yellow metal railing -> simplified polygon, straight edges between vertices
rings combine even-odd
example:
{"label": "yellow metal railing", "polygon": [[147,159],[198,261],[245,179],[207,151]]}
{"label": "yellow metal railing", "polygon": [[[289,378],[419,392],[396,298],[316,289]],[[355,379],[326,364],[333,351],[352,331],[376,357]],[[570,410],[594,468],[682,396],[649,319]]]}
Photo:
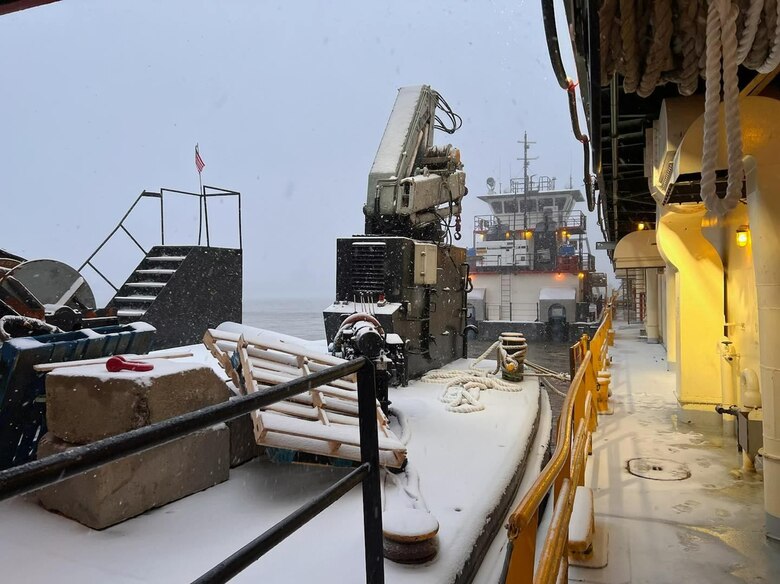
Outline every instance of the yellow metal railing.
{"label": "yellow metal railing", "polygon": [[598,413],[607,413],[609,409],[608,399],[609,395],[609,386],[611,377],[607,370],[609,365],[608,348],[614,344],[614,333],[612,322],[616,298],[613,296],[603,312],[601,323],[593,337],[587,344],[593,356],[593,365],[597,378],[597,385],[596,406]]}
{"label": "yellow metal railing", "polygon": [[[591,433],[597,428],[597,412],[600,395],[599,373],[607,366],[608,350],[614,305],[614,297],[605,308],[601,323],[592,340],[585,335],[572,349],[578,364],[562,407],[558,423],[556,448],[550,460],[510,517],[507,525],[509,542],[505,584],[551,584],[568,581],[568,531],[577,486],[583,486],[587,457],[591,449]],[[550,502],[553,506],[552,520],[544,540],[537,565],[535,561],[541,504],[548,493],[553,493]],[[603,396],[606,404],[607,389],[603,389]]]}

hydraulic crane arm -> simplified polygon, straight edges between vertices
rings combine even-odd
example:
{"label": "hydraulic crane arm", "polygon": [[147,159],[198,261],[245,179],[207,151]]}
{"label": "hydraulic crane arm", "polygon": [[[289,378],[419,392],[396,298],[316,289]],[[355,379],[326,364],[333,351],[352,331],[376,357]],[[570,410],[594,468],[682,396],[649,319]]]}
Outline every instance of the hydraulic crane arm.
{"label": "hydraulic crane arm", "polygon": [[[451,134],[459,127],[460,118],[452,112],[440,96],[427,85],[406,87],[400,89],[369,175],[367,201],[364,210],[366,217],[366,234],[397,235],[437,241],[441,239],[440,222],[461,212],[461,200],[467,191],[459,151],[451,146],[437,147],[433,145],[434,129],[439,128]],[[436,114],[438,108],[442,108],[452,121],[452,127],[444,127]]]}

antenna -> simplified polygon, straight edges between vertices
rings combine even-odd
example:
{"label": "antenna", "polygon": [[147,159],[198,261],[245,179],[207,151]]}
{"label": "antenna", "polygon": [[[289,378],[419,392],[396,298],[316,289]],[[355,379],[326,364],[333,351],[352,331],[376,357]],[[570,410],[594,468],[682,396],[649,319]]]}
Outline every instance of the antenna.
{"label": "antenna", "polygon": [[529,142],[527,138],[527,132],[524,132],[524,137],[523,141],[518,141],[518,143],[523,144],[523,157],[517,159],[523,161],[524,175],[524,189],[526,192],[530,189],[529,180],[528,170],[530,165],[530,161],[539,159],[536,157],[529,158],[528,153],[531,144],[535,144],[537,142]]}
{"label": "antenna", "polygon": [[530,148],[529,144],[535,144],[535,142],[529,142],[527,138],[527,132],[524,131],[524,137],[522,142],[517,142],[523,144],[523,157],[517,160],[522,160],[523,164],[524,202],[524,230],[528,230],[528,195],[530,188],[528,170],[530,161],[538,159],[538,157],[528,158],[528,152]]}

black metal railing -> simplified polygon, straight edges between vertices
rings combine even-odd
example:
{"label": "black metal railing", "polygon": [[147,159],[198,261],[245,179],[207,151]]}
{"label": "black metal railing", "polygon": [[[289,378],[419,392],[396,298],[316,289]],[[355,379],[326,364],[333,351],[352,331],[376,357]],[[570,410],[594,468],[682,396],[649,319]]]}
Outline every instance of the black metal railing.
{"label": "black metal railing", "polygon": [[[489,241],[492,235],[499,239],[503,239],[507,231],[512,232],[527,230],[535,230],[538,225],[548,222],[550,230],[558,230],[565,229],[575,233],[585,232],[587,224],[586,216],[580,210],[559,210],[551,212],[537,211],[525,211],[521,209],[508,211],[498,216],[494,214],[488,215],[479,215],[474,217],[474,234],[485,235]],[[517,234],[519,238],[523,234]]]}
{"label": "black metal railing", "polygon": [[[595,257],[591,254],[584,250],[577,250],[573,255],[557,255],[553,264],[545,260],[541,265],[537,264],[534,255],[525,249],[516,249],[512,257],[511,246],[515,243],[509,239],[509,250],[494,249],[483,247],[477,248],[476,255],[467,258],[471,270],[476,273],[485,272],[509,272],[513,273],[522,271],[531,272],[548,272],[576,274],[583,271],[591,272],[595,271]],[[487,253],[492,250],[495,253]]]}
{"label": "black metal railing", "polygon": [[362,482],[366,583],[384,584],[380,473],[376,411],[376,376],[374,363],[363,356],[355,359],[268,389],[185,414],[44,458],[0,472],[0,501],[57,483],[110,462],[166,443],[189,434],[238,417],[357,372],[361,464],[332,486],[197,579],[198,584],[226,582],[250,565],[356,486]]}
{"label": "black metal railing", "polygon": [[144,247],[125,225],[127,219],[135,209],[141,200],[148,198],[159,199],[159,245],[165,245],[165,195],[176,196],[197,197],[199,206],[198,235],[197,245],[201,246],[205,235],[206,247],[210,247],[210,229],[208,211],[208,202],[210,198],[219,197],[237,197],[238,243],[237,249],[242,249],[241,200],[241,194],[235,191],[203,185],[200,193],[162,188],[159,192],[143,191],[136,199],[114,228],[84,262],[77,268],[80,273],[86,266],[95,271],[117,293],[120,288],[95,265],[95,258],[114,236],[121,231],[125,234],[144,256],[150,251]]}

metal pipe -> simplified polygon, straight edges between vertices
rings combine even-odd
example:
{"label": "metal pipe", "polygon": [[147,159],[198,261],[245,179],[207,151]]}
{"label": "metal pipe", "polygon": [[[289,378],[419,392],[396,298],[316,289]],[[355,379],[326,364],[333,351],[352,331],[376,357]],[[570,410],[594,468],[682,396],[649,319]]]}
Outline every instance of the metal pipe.
{"label": "metal pipe", "polygon": [[0,501],[49,485],[54,484],[123,457],[166,443],[194,432],[227,421],[295,395],[299,394],[358,371],[367,361],[363,356],[320,372],[311,374],[290,382],[280,384],[263,391],[240,397],[150,425],[15,467],[0,472]]}
{"label": "metal pipe", "polygon": [[612,176],[612,197],[614,221],[614,241],[618,241],[619,237],[618,224],[618,179],[617,179],[619,160],[618,159],[618,131],[617,127],[618,109],[618,95],[619,97],[617,78],[617,74],[615,74],[610,82],[610,120],[611,152],[612,168],[611,172]]}
{"label": "metal pipe", "polygon": [[592,179],[590,175],[590,138],[580,131],[575,91],[576,83],[567,76],[561,58],[555,21],[555,12],[552,0],[541,0],[545,34],[552,67],[560,86],[567,91],[572,129],[576,139],[583,144],[584,166],[584,183],[588,208],[591,212],[595,210],[595,205]]}
{"label": "metal pipe", "polygon": [[566,74],[560,51],[555,18],[555,12],[552,0],[541,0],[544,28],[551,64],[557,80],[562,89],[568,90],[571,80]]}

